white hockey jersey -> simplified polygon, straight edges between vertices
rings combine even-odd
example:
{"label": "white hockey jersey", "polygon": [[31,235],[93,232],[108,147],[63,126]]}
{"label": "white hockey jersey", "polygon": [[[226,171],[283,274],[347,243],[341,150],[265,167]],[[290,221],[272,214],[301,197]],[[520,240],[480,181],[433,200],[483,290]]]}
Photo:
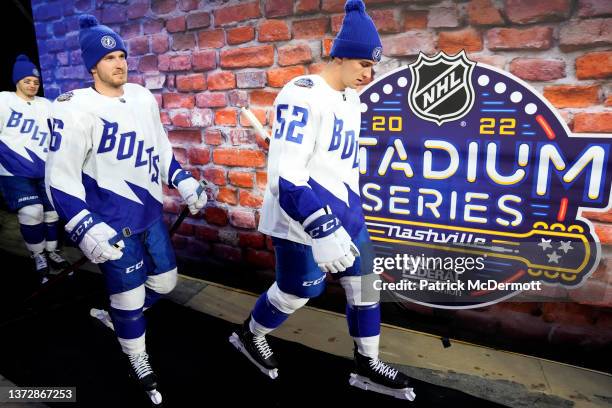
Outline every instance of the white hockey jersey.
{"label": "white hockey jersey", "polygon": [[268,157],[268,184],[266,188],[258,231],[273,236],[310,245],[311,237],[303,231],[302,222],[316,211],[329,206],[352,238],[356,237],[364,223],[359,194],[358,145],[361,118],[359,97],[356,91],[348,88],[343,93],[330,87],[323,78],[317,75],[296,77],[282,89],[274,102],[275,122],[273,127]]}
{"label": "white hockey jersey", "polygon": [[51,102],[44,98],[38,97],[31,101],[27,101],[21,98],[14,92],[0,92],[0,176],[18,176],[30,178],[44,178],[45,161],[47,156],[49,140],[49,128],[47,122],[51,109]]}
{"label": "white hockey jersey", "polygon": [[161,122],[157,103],[153,95],[144,87],[129,83],[124,85],[124,94],[120,97],[109,97],[99,94],[92,88],[79,89],[59,96],[53,104],[52,119],[52,136],[46,170],[47,192],[61,218],[69,220],[85,209],[98,214],[102,220],[118,231],[128,226],[134,234],[141,232],[162,216],[162,182],[167,183],[182,169],[173,156],[172,148]]}

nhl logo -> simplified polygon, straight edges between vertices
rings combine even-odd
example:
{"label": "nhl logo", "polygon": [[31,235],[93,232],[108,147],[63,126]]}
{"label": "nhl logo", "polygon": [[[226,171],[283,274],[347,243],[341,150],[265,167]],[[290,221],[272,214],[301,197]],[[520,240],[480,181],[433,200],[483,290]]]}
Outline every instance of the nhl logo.
{"label": "nhl logo", "polygon": [[434,122],[440,126],[444,123],[459,119],[470,111],[474,102],[474,90],[472,84],[471,76],[475,63],[467,59],[465,52],[461,51],[458,55],[449,56],[442,52],[431,58],[420,53],[417,61],[409,66],[413,77],[408,98],[409,104],[414,113],[422,119]]}
{"label": "nhl logo", "polygon": [[102,46],[108,49],[112,49],[116,46],[116,42],[114,38],[112,36],[106,35],[101,38],[101,42]]}

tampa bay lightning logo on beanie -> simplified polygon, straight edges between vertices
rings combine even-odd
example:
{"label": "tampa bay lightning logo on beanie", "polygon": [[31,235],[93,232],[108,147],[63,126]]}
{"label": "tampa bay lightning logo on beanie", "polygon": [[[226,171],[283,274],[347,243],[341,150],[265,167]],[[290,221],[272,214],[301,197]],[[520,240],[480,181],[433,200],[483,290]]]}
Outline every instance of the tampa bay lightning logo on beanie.
{"label": "tampa bay lightning logo on beanie", "polygon": [[81,50],[81,54],[88,72],[106,55],[114,51],[123,51],[127,55],[127,50],[121,37],[107,26],[99,24],[95,16],[86,14],[79,17],[80,32],[79,33],[79,39]]}
{"label": "tampa bay lightning logo on beanie", "polygon": [[365,5],[362,0],[348,0],[345,5],[345,15],[342,26],[337,36],[334,41],[330,55],[332,57],[359,59],[370,59],[375,61],[379,61],[382,54],[382,44],[376,28],[372,20],[365,10]]}
{"label": "tampa bay lightning logo on beanie", "polygon": [[39,71],[26,55],[20,54],[16,59],[13,69],[13,81],[16,85],[21,79],[30,76],[40,77]]}
{"label": "tampa bay lightning logo on beanie", "polygon": [[101,45],[108,49],[112,49],[116,46],[116,42],[114,38],[108,35],[101,38]]}

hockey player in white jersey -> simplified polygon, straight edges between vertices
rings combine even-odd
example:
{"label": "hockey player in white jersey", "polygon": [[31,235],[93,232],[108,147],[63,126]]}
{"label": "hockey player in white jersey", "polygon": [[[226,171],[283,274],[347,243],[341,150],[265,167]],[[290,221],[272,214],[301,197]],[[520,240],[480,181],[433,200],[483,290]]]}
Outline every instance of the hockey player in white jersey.
{"label": "hockey player in white jersey", "polygon": [[52,104],[47,99],[36,96],[40,86],[40,73],[36,66],[24,54],[16,58],[13,70],[13,81],[16,87],[16,92],[0,92],[0,191],[11,210],[16,211],[20,226],[20,230],[26,246],[34,261],[35,268],[43,284],[47,279],[49,264],[55,269],[63,269],[69,265],[58,249],[58,216],[46,196],[44,184],[44,168],[47,157],[49,141],[48,121]]}
{"label": "hockey player in white jersey", "polygon": [[268,181],[258,230],[272,236],[276,257],[276,281],[258,300],[249,317],[240,329],[232,334],[229,341],[272,379],[278,375],[278,362],[265,336],[284,322],[290,315],[324,290],[326,272],[337,278],[345,290],[347,301],[346,315],[350,334],[354,340],[355,370],[348,379],[351,385],[413,401],[415,395],[407,376],[378,359],[380,326],[379,293],[368,288],[365,282],[373,280],[373,251],[366,227],[359,197],[358,142],[361,120],[359,97],[355,89],[371,77],[372,67],[380,58],[382,49],[378,33],[361,0],[349,0],[345,6],[346,13],[342,27],[334,42],[331,52],[332,60],[320,74],[298,77],[284,87],[274,102],[275,117],[268,157]]}
{"label": "hockey player in white jersey", "polygon": [[[175,160],[169,140],[161,123],[159,109],[155,98],[146,88],[127,82],[127,50],[121,37],[106,26],[99,25],[94,16],[84,14],[80,19],[80,42],[83,60],[94,81],[93,87],[75,90],[59,96],[53,104],[51,150],[46,170],[48,192],[61,217],[67,220],[66,228],[71,238],[92,262],[100,264],[110,299],[109,313],[120,345],[129,358],[134,374],[156,404],[161,402],[156,377],[149,363],[145,343],[145,318],[143,314],[161,295],[170,292],[176,284],[177,274],[175,256],[167,230],[162,218],[162,183],[177,189],[193,215],[206,205],[206,194],[198,189],[199,183]],[[133,233],[114,246],[110,243],[126,227]]]}

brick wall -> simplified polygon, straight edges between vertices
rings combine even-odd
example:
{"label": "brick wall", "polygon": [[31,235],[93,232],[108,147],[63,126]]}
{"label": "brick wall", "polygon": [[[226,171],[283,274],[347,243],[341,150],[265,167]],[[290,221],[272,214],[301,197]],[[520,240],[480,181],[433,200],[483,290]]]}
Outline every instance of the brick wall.
{"label": "brick wall", "polygon": [[[130,80],[148,87],[156,96],[178,160],[189,169],[216,185],[216,200],[200,218],[186,220],[175,240],[178,251],[184,255],[217,258],[265,267],[274,265],[270,241],[255,230],[266,180],[266,145],[255,136],[246,119],[239,115],[239,106],[248,105],[266,126],[271,120],[270,106],[281,87],[294,76],[321,71],[335,36],[342,22],[344,0],[216,0],[72,0],[54,1],[32,0],[46,96],[52,98],[65,91],[82,86],[91,79],[82,64],[78,44],[78,13],[92,13],[123,36],[129,49]],[[482,0],[460,1],[414,0],[364,0],[381,33],[384,45],[384,57],[376,72],[381,73],[413,61],[420,50],[431,55],[439,49],[453,54],[464,47],[472,59],[502,68],[529,82],[555,105],[575,132],[612,132],[612,0]],[[568,301],[612,307],[612,269],[607,269],[605,262],[582,289],[567,294]],[[604,243],[612,243],[612,214],[590,214]],[[169,217],[178,211],[180,203],[175,192],[168,191],[165,207]],[[607,314],[606,329],[612,328],[611,320]],[[564,309],[565,315],[577,312]]]}

